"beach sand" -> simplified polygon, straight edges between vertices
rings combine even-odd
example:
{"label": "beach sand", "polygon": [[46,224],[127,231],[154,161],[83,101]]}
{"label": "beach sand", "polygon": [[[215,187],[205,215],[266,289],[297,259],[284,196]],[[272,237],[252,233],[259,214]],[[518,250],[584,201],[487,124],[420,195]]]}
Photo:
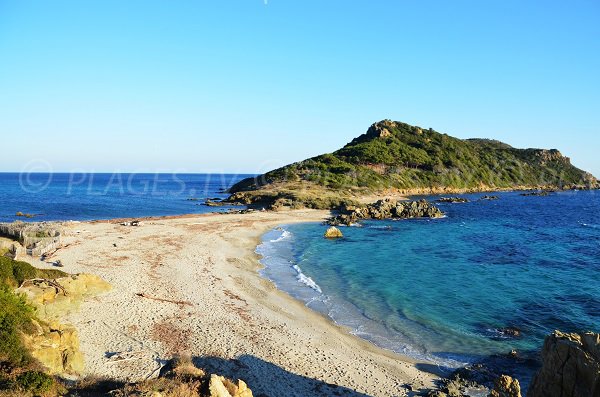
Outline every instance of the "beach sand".
{"label": "beach sand", "polygon": [[[245,380],[257,396],[395,396],[412,395],[407,384],[414,390],[432,386],[435,376],[418,370],[414,361],[377,347],[357,337],[275,288],[273,284],[258,275],[259,258],[254,252],[262,234],[278,225],[323,220],[329,212],[308,210],[285,212],[257,212],[246,214],[212,214],[144,219],[141,226],[121,226],[118,221],[67,223],[64,244],[68,246],[58,251],[53,259],[60,259],[66,272],[97,274],[114,286],[111,291],[86,302],[76,311],[61,319],[76,326],[80,334],[81,349],[85,357],[86,375],[138,381],[158,374],[162,362],[176,355],[191,355],[199,366],[226,376]],[[131,351],[123,361],[110,360],[112,353]]]}

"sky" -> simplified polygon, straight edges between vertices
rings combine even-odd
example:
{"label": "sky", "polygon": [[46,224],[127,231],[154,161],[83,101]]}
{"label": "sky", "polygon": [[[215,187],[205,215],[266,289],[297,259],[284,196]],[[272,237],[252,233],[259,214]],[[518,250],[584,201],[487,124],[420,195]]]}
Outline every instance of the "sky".
{"label": "sky", "polygon": [[142,1],[129,0],[71,1],[0,0],[0,136],[6,147],[0,159],[0,171],[191,172],[261,172],[339,148],[380,119],[390,119],[434,129],[461,138],[479,137],[500,139],[516,147],[558,148],[578,166],[600,177],[600,1],[515,0],[363,1],[336,0]]}

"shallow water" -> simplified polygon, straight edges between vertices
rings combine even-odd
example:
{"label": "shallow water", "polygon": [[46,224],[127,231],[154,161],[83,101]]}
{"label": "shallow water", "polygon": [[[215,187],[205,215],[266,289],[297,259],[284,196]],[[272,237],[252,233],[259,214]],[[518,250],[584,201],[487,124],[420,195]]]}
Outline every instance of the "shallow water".
{"label": "shallow water", "polygon": [[[306,302],[309,307],[327,314],[338,323],[350,327],[352,332],[385,348],[416,357],[426,358],[446,367],[454,367],[495,354],[505,354],[515,348],[522,355],[534,355],[541,347],[544,336],[556,329],[567,331],[600,330],[600,195],[594,191],[557,193],[546,197],[524,197],[517,193],[501,193],[498,201],[474,201],[464,204],[438,204],[448,217],[433,220],[367,221],[360,227],[343,227],[344,239],[330,240],[322,238],[327,226],[315,223],[291,225],[267,233],[257,251],[264,256],[262,262],[266,266],[262,273],[291,295]],[[522,335],[516,339],[502,332],[505,327],[517,327]],[[476,200],[482,195],[465,195],[469,199]]]}

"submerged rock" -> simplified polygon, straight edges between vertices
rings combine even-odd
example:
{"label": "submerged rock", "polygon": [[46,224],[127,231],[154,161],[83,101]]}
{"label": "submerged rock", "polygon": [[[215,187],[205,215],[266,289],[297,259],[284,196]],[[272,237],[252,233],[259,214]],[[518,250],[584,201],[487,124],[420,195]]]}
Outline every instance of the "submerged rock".
{"label": "submerged rock", "polygon": [[331,225],[350,225],[365,219],[395,219],[418,218],[439,218],[444,215],[442,211],[434,205],[425,200],[413,201],[404,201],[386,199],[362,206],[345,206],[341,208],[341,214],[331,218],[326,222]]}
{"label": "submerged rock", "polygon": [[535,192],[522,193],[521,196],[549,196],[554,191],[533,191]]}
{"label": "submerged rock", "polygon": [[546,337],[542,351],[542,367],[535,376],[528,390],[527,397],[600,397],[600,333],[563,333],[559,331],[555,331],[550,335]]}
{"label": "submerged rock", "polygon": [[484,195],[486,196],[482,196],[479,200],[499,200],[499,197],[497,196]]}
{"label": "submerged rock", "polygon": [[329,239],[338,238],[344,237],[341,231],[336,227],[334,226],[332,226],[328,228],[324,235],[325,238],[331,238]]}

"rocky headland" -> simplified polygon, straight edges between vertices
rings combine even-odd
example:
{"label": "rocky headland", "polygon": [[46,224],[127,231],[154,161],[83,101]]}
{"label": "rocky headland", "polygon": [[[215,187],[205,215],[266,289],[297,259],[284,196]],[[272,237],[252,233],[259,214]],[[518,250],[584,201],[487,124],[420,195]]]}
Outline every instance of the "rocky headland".
{"label": "rocky headland", "polygon": [[504,143],[487,139],[458,139],[429,128],[423,128],[396,121],[384,120],[372,125],[367,131],[337,151],[294,163],[252,178],[245,179],[229,188],[231,195],[225,202],[243,204],[268,209],[304,208],[339,209],[342,205],[365,201],[364,197],[374,197],[442,194],[446,195],[467,193],[516,190],[539,191],[582,189],[597,189],[600,185],[595,177],[571,164],[571,160],[555,149],[518,149]]}

